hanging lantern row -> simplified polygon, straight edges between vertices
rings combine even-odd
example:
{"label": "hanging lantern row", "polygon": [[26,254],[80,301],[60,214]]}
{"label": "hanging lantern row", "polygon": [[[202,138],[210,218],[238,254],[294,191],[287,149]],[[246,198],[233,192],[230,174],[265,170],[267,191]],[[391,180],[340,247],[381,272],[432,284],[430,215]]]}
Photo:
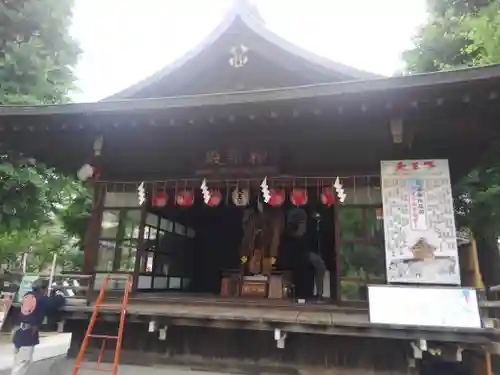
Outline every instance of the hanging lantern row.
{"label": "hanging lantern row", "polygon": [[[329,207],[339,202],[343,203],[347,197],[339,178],[337,177],[334,184],[330,187],[323,187],[320,194],[320,200],[322,204]],[[260,186],[263,202],[273,207],[281,207],[285,202],[287,198],[287,192],[283,189],[270,188],[265,177]],[[220,205],[223,199],[222,194],[219,189],[210,189],[205,178],[200,185],[201,194],[205,204],[210,207],[216,207]],[[188,207],[193,205],[195,200],[193,190],[187,189],[180,189],[175,192],[174,200],[174,204],[180,207]],[[231,195],[232,202],[235,206],[244,207],[248,205],[250,201],[250,190],[247,188],[240,188],[237,186],[233,191]],[[288,197],[291,203],[298,207],[307,205],[308,201],[308,193],[307,189],[301,188],[293,188]],[[169,201],[169,197],[166,191],[161,191],[154,194],[151,200],[153,207],[165,207]],[[146,195],[144,183],[141,183],[137,191],[139,204],[142,205],[146,200]]]}

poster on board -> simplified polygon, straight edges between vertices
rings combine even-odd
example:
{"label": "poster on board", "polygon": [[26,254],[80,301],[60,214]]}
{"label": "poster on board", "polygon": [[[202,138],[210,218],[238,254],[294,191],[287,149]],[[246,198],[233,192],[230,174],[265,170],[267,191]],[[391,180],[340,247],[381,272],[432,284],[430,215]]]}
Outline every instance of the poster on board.
{"label": "poster on board", "polygon": [[391,283],[414,283],[460,285],[460,275],[458,259],[458,251],[448,160],[397,160],[397,161],[381,161],[381,174],[387,281]]}
{"label": "poster on board", "polygon": [[476,290],[472,288],[424,286],[378,285],[368,285],[368,291],[370,323],[395,325],[464,328],[481,328],[482,326]]}

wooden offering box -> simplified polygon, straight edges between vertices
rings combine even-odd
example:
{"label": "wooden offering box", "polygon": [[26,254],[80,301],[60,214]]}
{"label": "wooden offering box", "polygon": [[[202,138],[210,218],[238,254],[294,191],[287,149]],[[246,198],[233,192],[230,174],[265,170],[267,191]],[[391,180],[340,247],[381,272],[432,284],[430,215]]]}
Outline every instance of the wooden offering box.
{"label": "wooden offering box", "polygon": [[223,297],[235,297],[239,296],[240,282],[241,277],[240,276],[240,272],[236,270],[227,270],[229,271],[224,271],[222,276],[221,283],[221,290],[220,295]]}
{"label": "wooden offering box", "polygon": [[241,290],[241,297],[259,297],[266,298],[268,293],[268,276],[244,276],[242,281]]}
{"label": "wooden offering box", "polygon": [[287,272],[278,272],[274,271],[270,277],[269,286],[268,298],[273,299],[280,299],[292,297],[293,291],[292,293],[293,287],[291,281],[291,275]]}

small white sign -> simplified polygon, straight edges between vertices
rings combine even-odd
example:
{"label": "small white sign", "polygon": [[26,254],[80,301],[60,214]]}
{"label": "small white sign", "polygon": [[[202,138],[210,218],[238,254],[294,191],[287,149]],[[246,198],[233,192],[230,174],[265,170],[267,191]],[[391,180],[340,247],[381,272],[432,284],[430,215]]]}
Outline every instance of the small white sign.
{"label": "small white sign", "polygon": [[416,326],[470,328],[482,328],[476,290],[472,288],[448,287],[408,286],[382,285],[368,285],[370,323]]}

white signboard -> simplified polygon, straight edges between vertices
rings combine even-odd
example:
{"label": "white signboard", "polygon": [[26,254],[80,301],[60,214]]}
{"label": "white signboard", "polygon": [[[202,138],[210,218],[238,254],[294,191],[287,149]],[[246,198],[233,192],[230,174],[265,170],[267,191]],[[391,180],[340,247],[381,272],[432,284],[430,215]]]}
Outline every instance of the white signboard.
{"label": "white signboard", "polygon": [[368,285],[370,323],[421,326],[467,328],[482,328],[476,291],[472,288],[415,286],[375,285]]}
{"label": "white signboard", "polygon": [[381,178],[385,242],[387,282],[392,283],[419,283],[460,285],[460,276],[458,258],[458,250],[449,172],[447,160],[404,160],[400,161],[381,161]]}

